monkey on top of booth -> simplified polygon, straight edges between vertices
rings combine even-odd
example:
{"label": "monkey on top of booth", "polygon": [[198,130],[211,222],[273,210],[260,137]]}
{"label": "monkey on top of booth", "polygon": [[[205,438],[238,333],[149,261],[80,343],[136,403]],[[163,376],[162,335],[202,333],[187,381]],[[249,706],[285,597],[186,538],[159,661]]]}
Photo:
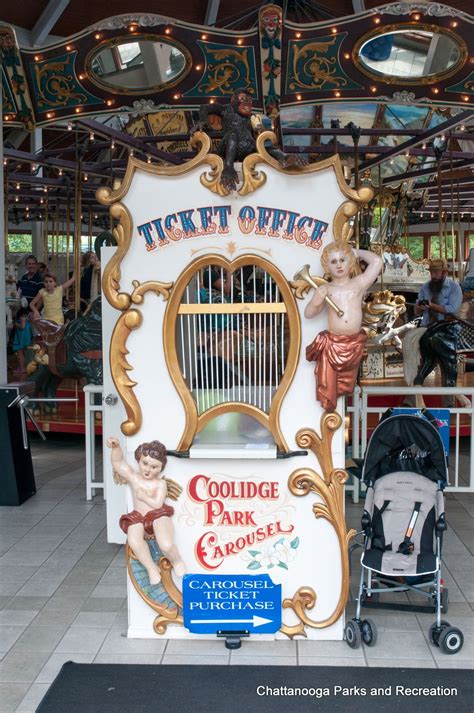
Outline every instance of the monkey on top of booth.
{"label": "monkey on top of booth", "polygon": [[[233,94],[229,104],[225,106],[217,104],[208,104],[200,106],[200,121],[192,128],[191,132],[202,131],[208,127],[208,116],[213,114],[221,117],[223,135],[217,153],[224,159],[224,168],[221,178],[222,185],[228,190],[236,190],[238,177],[233,163],[242,161],[250,154],[256,152],[256,141],[255,134],[271,128],[271,124],[265,127],[265,121],[270,122],[266,117],[259,121],[257,116],[252,116],[253,106],[252,96],[247,91],[241,91]],[[278,161],[283,168],[301,168],[307,164],[307,160],[303,155],[293,154],[287,154],[279,148],[272,146],[266,146],[267,152]]]}

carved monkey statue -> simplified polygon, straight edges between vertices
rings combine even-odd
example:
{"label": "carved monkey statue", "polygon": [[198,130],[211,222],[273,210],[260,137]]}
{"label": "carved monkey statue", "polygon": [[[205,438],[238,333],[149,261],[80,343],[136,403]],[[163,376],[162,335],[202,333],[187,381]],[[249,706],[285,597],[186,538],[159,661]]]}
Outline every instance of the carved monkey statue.
{"label": "carved monkey statue", "polygon": [[[238,177],[234,167],[234,162],[241,162],[250,154],[256,152],[256,140],[251,119],[252,111],[252,97],[248,92],[243,91],[234,93],[229,104],[225,106],[217,104],[209,104],[200,106],[200,121],[192,129],[192,133],[204,130],[208,125],[208,118],[211,113],[222,117],[223,136],[217,153],[224,159],[224,168],[221,179],[222,185],[229,190],[236,190]],[[288,155],[278,148],[273,146],[267,148],[267,152],[278,161],[283,168],[303,167],[307,163],[305,157],[294,154]],[[256,131],[266,130],[264,126],[260,125]]]}

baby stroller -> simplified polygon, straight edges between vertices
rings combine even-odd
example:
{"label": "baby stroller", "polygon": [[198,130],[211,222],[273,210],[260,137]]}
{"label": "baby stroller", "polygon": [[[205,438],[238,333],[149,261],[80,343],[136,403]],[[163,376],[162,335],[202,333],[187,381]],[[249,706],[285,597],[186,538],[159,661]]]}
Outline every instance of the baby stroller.
{"label": "baby stroller", "polygon": [[[430,627],[429,640],[446,654],[455,654],[461,650],[464,640],[462,632],[440,618],[442,609],[447,610],[447,590],[443,590],[441,578],[441,555],[443,534],[447,528],[445,517],[443,490],[447,482],[447,464],[442,440],[437,428],[424,418],[413,415],[390,416],[383,418],[372,434],[366,451],[362,472],[362,478],[367,487],[365,506],[361,521],[364,538],[356,616],[345,625],[345,638],[350,648],[357,648],[362,642],[373,647],[377,638],[376,626],[371,619],[361,619],[361,607],[388,593],[414,591],[432,600],[436,614],[436,622]],[[425,607],[403,605],[397,608],[414,610],[433,611]]]}

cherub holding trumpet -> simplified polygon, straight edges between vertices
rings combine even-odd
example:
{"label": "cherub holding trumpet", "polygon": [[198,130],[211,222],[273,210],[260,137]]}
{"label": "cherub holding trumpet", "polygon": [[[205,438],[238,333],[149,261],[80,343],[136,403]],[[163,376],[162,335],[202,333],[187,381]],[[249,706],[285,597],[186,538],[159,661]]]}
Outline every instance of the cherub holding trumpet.
{"label": "cherub holding trumpet", "polygon": [[[382,269],[383,261],[378,255],[366,250],[354,249],[346,242],[338,241],[329,244],[322,250],[321,263],[325,271],[325,277],[329,282],[319,286],[309,278],[315,290],[305,309],[305,318],[313,318],[323,310],[325,303],[330,307],[328,311],[328,330],[318,333],[314,340],[306,349],[306,357],[308,361],[315,361],[316,389],[316,397],[326,411],[336,410],[337,397],[353,392],[367,336],[362,329],[362,307],[364,294],[377,278]],[[362,259],[367,266],[364,272],[360,272],[357,258]]]}

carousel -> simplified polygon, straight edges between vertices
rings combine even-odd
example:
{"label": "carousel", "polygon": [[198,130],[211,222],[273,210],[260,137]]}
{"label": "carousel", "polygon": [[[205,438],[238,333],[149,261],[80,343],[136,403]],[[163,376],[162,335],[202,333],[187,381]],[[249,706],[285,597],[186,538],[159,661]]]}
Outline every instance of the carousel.
{"label": "carousel", "polygon": [[[341,18],[309,1],[251,7],[245,2],[229,17],[209,15],[205,26],[145,12],[99,19],[59,40],[26,49],[12,24],[1,23],[5,274],[6,327],[2,337],[4,383],[28,383],[30,428],[62,433],[84,433],[84,385],[96,385],[96,433],[103,435],[108,540],[126,544],[130,637],[223,637],[231,648],[243,637],[342,639],[349,586],[349,546],[354,535],[344,519],[344,489],[357,501],[365,491],[356,474],[370,435],[385,411],[435,417],[453,454],[450,487],[473,492],[474,482],[460,467],[473,429],[471,358],[474,351],[474,228],[470,228],[474,202],[474,58],[472,16],[440,3],[392,3]],[[361,635],[366,645],[374,644],[367,624]],[[438,621],[433,636],[443,635]]]}

